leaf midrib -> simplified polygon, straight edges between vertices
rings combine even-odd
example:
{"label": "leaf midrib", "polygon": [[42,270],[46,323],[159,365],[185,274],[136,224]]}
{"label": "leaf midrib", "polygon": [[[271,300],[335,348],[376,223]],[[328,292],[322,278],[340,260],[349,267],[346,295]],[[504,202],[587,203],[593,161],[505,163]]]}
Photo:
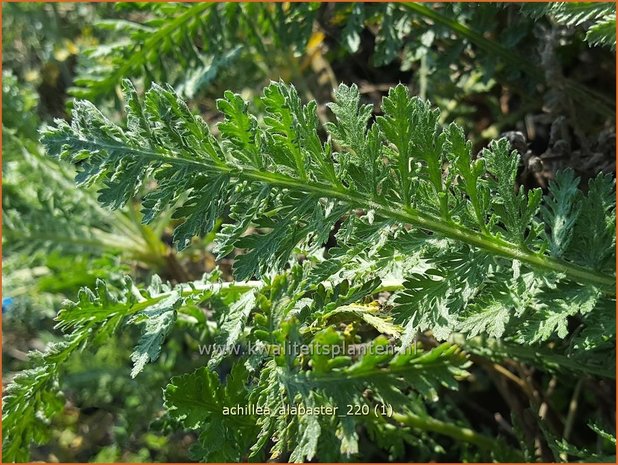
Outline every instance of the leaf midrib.
{"label": "leaf midrib", "polygon": [[382,216],[438,233],[448,238],[456,240],[513,260],[518,260],[535,268],[563,274],[573,281],[601,286],[605,292],[615,295],[615,278],[568,262],[520,248],[516,245],[501,238],[478,232],[452,222],[421,212],[416,209],[399,204],[391,206],[384,205],[362,194],[341,187],[314,181],[302,180],[278,173],[266,172],[247,167],[218,164],[214,165],[208,162],[181,157],[176,157],[133,147],[124,144],[114,145],[91,142],[93,146],[105,150],[123,150],[133,152],[151,160],[174,165],[191,165],[207,171],[218,171],[231,177],[267,183],[271,185],[339,200],[353,207],[371,210]]}

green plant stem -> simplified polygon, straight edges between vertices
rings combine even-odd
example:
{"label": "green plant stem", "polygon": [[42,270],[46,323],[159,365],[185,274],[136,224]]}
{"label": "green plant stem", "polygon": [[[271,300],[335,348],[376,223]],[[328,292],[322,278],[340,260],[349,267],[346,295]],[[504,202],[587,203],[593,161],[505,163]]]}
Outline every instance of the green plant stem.
{"label": "green plant stem", "polygon": [[526,250],[500,238],[468,229],[452,222],[421,213],[411,207],[405,208],[403,206],[389,207],[377,203],[369,198],[348,192],[347,190],[315,182],[302,182],[293,178],[274,173],[257,171],[252,169],[243,169],[236,173],[232,173],[231,167],[228,172],[235,176],[265,182],[270,184],[341,200],[352,206],[374,211],[382,216],[433,231],[449,238],[460,241],[508,258],[521,261],[534,267],[565,274],[569,278],[579,282],[592,284],[609,288],[614,288],[611,293],[615,294],[615,277],[609,276],[589,270],[579,266]]}
{"label": "green plant stem", "polygon": [[466,351],[491,360],[497,362],[501,362],[505,359],[515,359],[524,361],[553,371],[560,370],[566,370],[571,373],[587,374],[612,379],[616,379],[616,374],[614,368],[583,363],[575,359],[538,347],[534,347],[504,342],[496,340],[489,340],[479,337],[465,339],[462,336],[455,338],[454,342],[461,345]]}
{"label": "green plant stem", "polygon": [[[389,375],[403,375],[411,372],[429,370],[433,368],[439,368],[443,365],[437,360],[435,363],[429,362],[423,362],[418,364],[414,364],[398,366],[393,366],[374,368],[362,371],[357,371],[353,373],[345,373],[335,372],[331,374],[323,374],[314,376],[309,379],[317,384],[335,383],[333,384],[343,383],[355,379],[361,379],[382,378]],[[301,382],[300,378],[298,381]]]}
{"label": "green plant stem", "polygon": [[403,425],[448,436],[458,441],[474,444],[483,449],[490,450],[499,450],[505,446],[496,440],[478,433],[471,429],[444,422],[431,417],[422,417],[409,412],[405,414],[397,413],[393,413],[392,418]]}
{"label": "green plant stem", "polygon": [[230,166],[221,160],[211,157],[212,164],[198,160],[171,156],[167,154],[126,146],[119,143],[118,145],[102,144],[95,144],[97,148],[108,151],[128,148],[136,154],[154,161],[175,165],[189,165],[206,172],[215,170],[234,178],[262,182],[270,185],[342,201],[351,207],[375,211],[378,215],[438,233],[442,236],[480,248],[493,254],[520,261],[537,269],[563,274],[573,281],[602,287],[604,291],[612,295],[616,294],[616,277],[584,268],[580,266],[534,252],[493,235],[472,230],[454,222],[423,213],[411,207],[405,207],[401,204],[385,205],[379,203],[367,196],[352,192],[340,185],[331,185],[321,182],[299,179],[278,173],[268,172],[241,166]]}
{"label": "green plant stem", "polygon": [[[258,289],[264,286],[263,281],[257,280],[250,280],[252,281],[236,282],[210,283],[204,283],[200,281],[191,282],[190,288],[182,291],[182,295],[189,295],[195,291],[210,290],[215,290],[216,292],[235,291],[245,292],[252,289]],[[394,291],[403,289],[403,280],[391,279],[389,280],[383,280],[381,285],[373,292],[376,293],[388,291]],[[321,284],[328,289],[331,285],[327,280]]]}

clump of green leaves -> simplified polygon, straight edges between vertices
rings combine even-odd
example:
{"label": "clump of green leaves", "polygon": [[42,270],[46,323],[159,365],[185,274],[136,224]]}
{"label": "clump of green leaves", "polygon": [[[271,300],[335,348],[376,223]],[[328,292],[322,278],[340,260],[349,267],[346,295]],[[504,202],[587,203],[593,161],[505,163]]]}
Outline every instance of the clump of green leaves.
{"label": "clump of green leaves", "polygon": [[[402,84],[392,89],[382,103],[383,115],[369,126],[370,107],[360,105],[357,86],[340,86],[330,107],[336,119],[325,127],[331,138],[321,141],[315,101],[303,106],[294,87],[274,82],[264,90],[262,101],[267,113],[260,123],[240,97],[229,92],[217,104],[224,117],[219,138],[168,88],[153,85],[142,106],[132,85],[126,82],[127,130],[113,124],[87,102],[76,102],[72,125],[62,122],[45,132],[42,139],[50,152],[80,165],[79,184],[102,182],[99,201],[117,209],[138,193],[147,176],[156,179],[158,186],[143,197],[144,218],[153,219],[162,209],[175,208],[175,217],[183,220],[173,235],[179,249],[187,246],[192,236],[210,232],[216,219],[229,210],[233,212],[218,243],[221,251],[245,250],[235,261],[235,275],[240,281],[282,269],[298,249],[309,251],[322,247],[337,221],[391,228],[386,241],[406,251],[406,240],[397,245],[401,237],[414,236],[429,249],[407,252],[421,257],[425,269],[398,276],[407,280],[394,308],[398,321],[405,325],[404,347],[416,332],[431,329],[440,340],[454,331],[487,332],[498,338],[508,334],[531,342],[566,336],[567,317],[588,314],[598,301],[613,296],[614,243],[613,178],[601,175],[591,182],[587,196],[575,190],[578,181],[568,174],[557,178],[540,216],[541,190],[526,192],[514,184],[519,157],[504,140],[494,141],[475,159],[461,129],[453,124],[443,128],[439,123],[440,112],[418,97],[411,97]],[[353,232],[339,241],[341,249],[352,249],[350,260],[363,252],[363,241]],[[576,289],[583,300],[551,297],[566,289]],[[437,254],[428,244],[435,236],[444,238],[448,244]],[[360,217],[349,214],[359,209],[365,213]]]}
{"label": "clump of green leaves", "polygon": [[[613,319],[615,215],[613,178],[601,175],[591,181],[585,195],[570,171],[558,176],[544,199],[540,190],[527,191],[516,185],[518,158],[505,139],[494,141],[475,158],[461,127],[440,124],[440,112],[399,84],[382,101],[382,114],[372,121],[371,107],[361,104],[357,86],[340,85],[331,104],[332,122],[320,125],[314,100],[304,105],[294,87],[277,81],[265,88],[260,102],[266,113],[259,119],[240,96],[227,91],[217,104],[223,118],[215,135],[169,86],[153,85],[141,100],[132,84],[125,81],[126,123],[118,126],[87,101],[75,101],[71,124],[61,121],[44,130],[42,140],[50,154],[78,165],[77,184],[98,186],[100,203],[117,209],[140,194],[146,223],[171,209],[178,223],[173,236],[178,248],[188,247],[193,237],[209,233],[219,218],[225,219],[216,243],[221,258],[238,249],[233,272],[239,283],[206,282],[139,290],[129,283],[119,297],[85,291],[58,316],[60,326],[71,331],[62,356],[125,325],[142,325],[143,331],[133,355],[134,377],[156,358],[180,314],[207,325],[196,304],[212,305],[216,342],[226,349],[250,342],[264,350],[237,357],[218,352],[199,370],[173,379],[164,393],[169,419],[200,434],[193,452],[198,460],[232,461],[266,457],[293,461],[342,459],[359,453],[358,429],[362,428],[379,438],[380,446],[394,458],[401,457],[406,444],[416,445],[428,431],[473,444],[482,458],[521,460],[522,454],[487,437],[431,417],[427,406],[436,401],[441,388],[455,389],[468,364],[460,349],[447,342],[425,350],[416,342],[418,333],[430,332],[438,342],[458,333],[471,337],[482,335],[531,350],[534,364],[536,349],[575,359],[612,358],[615,327],[599,334],[598,319]],[[8,452],[11,458],[21,457],[24,445],[37,437],[25,393],[51,392],[48,384],[17,383],[6,404],[8,444],[20,443]],[[394,347],[395,353],[331,356],[275,350],[290,344],[340,346],[367,342],[358,332],[369,332],[369,347]],[[393,415],[331,416],[289,414],[284,407],[300,403],[308,407],[353,405],[370,410],[381,404],[395,406]],[[250,403],[277,413],[247,418],[223,415],[223,408]],[[37,359],[48,377],[55,377],[62,366],[54,351]],[[324,251],[324,245],[336,228],[337,247]],[[391,299],[376,306],[376,295],[387,290]]]}
{"label": "clump of green leaves", "polygon": [[[183,220],[173,236],[179,249],[188,246],[191,237],[209,232],[216,218],[239,202],[251,202],[242,210],[235,208],[225,229],[223,251],[233,246],[247,251],[236,260],[236,276],[242,280],[281,268],[296,247],[320,247],[336,222],[355,209],[362,209],[376,220],[391,220],[401,225],[410,224],[458,243],[519,262],[532,270],[599,287],[608,292],[614,281],[602,273],[612,269],[610,225],[614,209],[610,200],[585,212],[596,216],[592,224],[597,240],[586,256],[600,255],[593,265],[578,254],[579,242],[569,240],[578,230],[579,208],[571,208],[567,224],[551,224],[552,213],[547,210],[548,225],[538,214],[542,202],[540,190],[527,192],[514,186],[518,157],[505,140],[492,142],[475,161],[461,129],[452,124],[444,129],[439,123],[439,111],[417,97],[411,97],[402,84],[392,89],[382,104],[383,115],[368,127],[369,107],[359,105],[358,88],[343,85],[336,91],[336,100],[331,106],[336,119],[325,128],[332,138],[322,142],[315,101],[303,105],[294,87],[276,82],[267,87],[261,100],[266,112],[262,122],[248,112],[247,104],[239,96],[229,92],[217,104],[225,119],[219,126],[220,137],[214,137],[203,120],[193,114],[171,89],[154,85],[141,103],[133,86],[126,82],[127,122],[126,130],[107,119],[87,101],[76,101],[72,125],[62,122],[44,132],[43,141],[50,153],[79,164],[78,184],[87,185],[102,181],[99,199],[102,204],[117,209],[138,193],[145,179],[152,177],[158,186],[144,195],[143,210],[147,222],[165,208],[176,208],[175,217]],[[556,202],[595,204],[596,191],[612,192],[613,180],[605,175],[593,180],[588,195],[565,195]],[[550,239],[562,243],[550,246],[565,248],[560,259],[548,255]],[[242,234],[254,225],[255,234]]]}

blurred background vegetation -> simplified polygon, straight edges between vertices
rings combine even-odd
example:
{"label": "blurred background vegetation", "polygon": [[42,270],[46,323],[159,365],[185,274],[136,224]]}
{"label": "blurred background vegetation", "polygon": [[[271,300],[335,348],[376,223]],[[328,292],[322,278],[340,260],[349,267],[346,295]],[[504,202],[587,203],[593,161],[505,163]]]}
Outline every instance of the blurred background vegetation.
{"label": "blurred background vegetation", "polygon": [[[170,82],[208,122],[217,123],[215,101],[227,88],[242,95],[260,110],[256,97],[271,79],[294,83],[305,99],[327,102],[338,83],[357,83],[364,100],[377,108],[388,89],[400,82],[441,108],[444,122],[458,121],[479,150],[492,138],[505,134],[523,157],[518,182],[527,187],[545,187],[557,169],[571,167],[584,181],[600,171],[615,173],[615,4],[420,4],[304,3],[294,4],[4,3],[3,8],[3,180],[3,383],[28,365],[26,353],[61,338],[52,321],[64,298],[74,299],[80,286],[93,286],[98,276],[114,286],[126,273],[142,283],[155,273],[175,283],[196,279],[216,266],[209,247],[213,237],[199,238],[181,254],[172,247],[169,235],[174,219],[164,215],[150,226],[142,226],[139,209],[130,205],[117,213],[100,208],[93,191],[75,189],[72,169],[45,157],[38,143],[38,129],[56,117],[66,118],[74,98],[87,98],[108,114],[122,115],[121,80],[128,76],[141,90],[153,82]],[[48,444],[33,451],[33,461],[185,461],[194,436],[168,432],[170,427],[157,419],[162,411],[161,391],[171,376],[202,364],[195,347],[209,338],[190,325],[171,334],[165,354],[135,381],[130,378],[129,354],[136,335],[124,334],[95,354],[83,353],[67,367],[64,412],[49,429]],[[479,376],[448,409],[473,411],[487,401],[507,417],[509,409],[489,380]],[[587,381],[581,405],[614,425],[615,389],[612,383]],[[540,387],[555,391],[553,398],[566,405],[571,397],[573,383],[560,384],[548,374],[530,373]],[[582,420],[574,419],[571,435],[588,444],[595,437]],[[415,451],[409,460],[427,460],[426,452]],[[223,275],[229,278],[230,263],[218,263]],[[318,106],[321,120],[329,119],[325,106]],[[380,455],[367,460],[385,460]]]}

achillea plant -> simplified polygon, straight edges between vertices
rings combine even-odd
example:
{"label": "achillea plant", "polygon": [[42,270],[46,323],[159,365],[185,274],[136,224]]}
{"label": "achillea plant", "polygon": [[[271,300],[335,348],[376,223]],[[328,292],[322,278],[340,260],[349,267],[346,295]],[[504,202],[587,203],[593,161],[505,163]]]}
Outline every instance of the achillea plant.
{"label": "achillea plant", "polygon": [[[476,353],[478,336],[495,342],[485,344],[489,358],[505,353],[558,371],[564,369],[611,377],[598,363],[614,364],[615,212],[613,177],[600,175],[580,192],[578,179],[569,171],[558,174],[546,194],[516,187],[518,156],[504,139],[494,141],[475,158],[461,127],[440,124],[440,112],[399,84],[382,100],[382,114],[373,120],[371,106],[360,104],[358,87],[341,85],[329,106],[333,121],[322,127],[316,114],[317,102],[302,103],[294,87],[276,81],[265,88],[260,102],[266,112],[259,119],[240,96],[227,91],[217,105],[223,116],[216,135],[168,86],[153,85],[142,100],[129,81],[125,82],[126,121],[118,126],[87,101],[75,102],[71,124],[61,121],[43,131],[42,141],[49,153],[78,166],[77,185],[99,187],[99,203],[117,209],[141,194],[142,213],[147,224],[170,209],[178,222],[173,239],[179,250],[189,246],[193,237],[208,234],[221,217],[225,221],[215,240],[220,258],[238,250],[233,271],[236,282],[224,283],[216,272],[198,282],[170,285],[156,279],[144,290],[127,280],[122,291],[100,282],[94,291],[85,289],[58,314],[58,327],[66,332],[66,340],[34,358],[34,367],[18,376],[6,391],[3,414],[4,460],[26,460],[29,442],[43,439],[46,420],[63,406],[55,399],[63,364],[74,351],[104,343],[116,331],[138,325],[142,332],[132,356],[134,377],[165,350],[165,339],[176,325],[202,325],[213,328],[215,344],[226,349],[249,344],[264,349],[244,354],[223,350],[210,357],[199,370],[172,378],[164,393],[167,420],[173,427],[197,431],[194,458],[206,461],[348,459],[359,453],[359,434],[370,438],[393,460],[403,457],[407,444],[418,448],[435,436],[452,438],[459,449],[471,447],[474,459],[519,461],[532,458],[526,446],[471,430],[460,415],[432,409],[439,397],[467,378],[470,364],[466,350]],[[364,353],[279,350],[286,347],[343,347],[360,345],[370,347]],[[276,414],[225,415],[233,407],[249,405]],[[287,407],[296,405],[322,412],[337,407],[338,414],[295,415]],[[566,446],[548,432],[547,439],[559,460]],[[336,247],[323,248],[335,230]],[[198,307],[211,309],[207,317]]]}

